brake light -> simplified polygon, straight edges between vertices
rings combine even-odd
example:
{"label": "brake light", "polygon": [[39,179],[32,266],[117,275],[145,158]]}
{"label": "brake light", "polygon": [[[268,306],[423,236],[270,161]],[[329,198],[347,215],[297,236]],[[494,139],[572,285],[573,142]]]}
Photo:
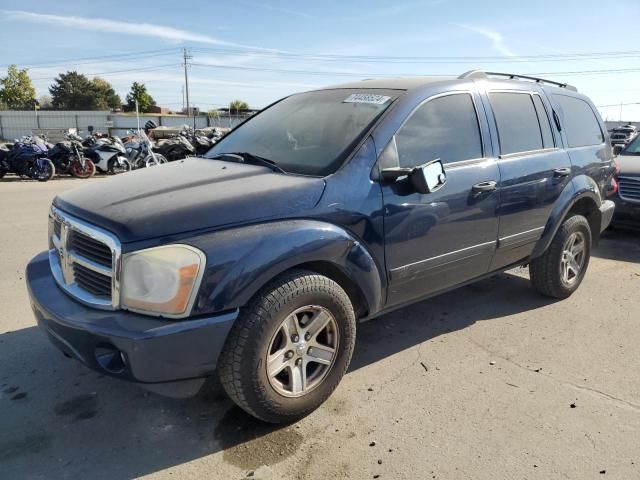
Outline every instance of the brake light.
{"label": "brake light", "polygon": [[620,168],[617,159],[617,157],[614,157],[613,161],[614,171],[614,176],[617,177],[620,171]]}

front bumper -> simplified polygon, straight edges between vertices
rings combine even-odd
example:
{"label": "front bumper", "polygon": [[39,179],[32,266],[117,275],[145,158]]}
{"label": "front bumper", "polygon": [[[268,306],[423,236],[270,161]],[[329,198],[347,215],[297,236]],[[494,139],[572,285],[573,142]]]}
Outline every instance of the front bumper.
{"label": "front bumper", "polygon": [[212,316],[177,321],[161,319],[124,311],[107,311],[90,308],[72,299],[57,286],[50,269],[47,251],[32,259],[26,270],[26,280],[32,307],[39,325],[47,334],[53,344],[68,356],[76,358],[90,368],[107,375],[144,384],[150,389],[166,395],[182,397],[195,394],[203,384],[206,378],[214,373],[218,357],[228,333],[238,314],[237,310]]}
{"label": "front bumper", "polygon": [[613,217],[612,224],[624,227],[640,228],[640,203],[629,202],[620,198],[617,194],[611,198],[615,203],[615,213]]}

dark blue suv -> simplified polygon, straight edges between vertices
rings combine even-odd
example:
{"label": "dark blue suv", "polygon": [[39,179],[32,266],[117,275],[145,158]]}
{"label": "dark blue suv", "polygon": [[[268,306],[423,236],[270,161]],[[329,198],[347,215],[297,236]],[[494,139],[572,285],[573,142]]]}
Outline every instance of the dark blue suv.
{"label": "dark blue suv", "polygon": [[570,86],[535,78],[472,71],[457,78],[420,78],[364,81],[293,95],[274,103],[227,135],[204,156],[131,173],[57,196],[50,210],[49,249],[33,259],[27,269],[27,282],[37,321],[56,346],[89,367],[112,376],[141,383],[154,391],[175,396],[195,395],[207,377],[218,375],[228,395],[247,412],[268,422],[288,422],[308,414],[328,398],[347,370],[354,347],[357,323],[512,267],[528,263],[533,286],[544,295],[563,298],[573,294],[585,276],[592,247],[612,217],[614,203],[606,199],[613,171],[612,154],[605,128],[592,102]]}

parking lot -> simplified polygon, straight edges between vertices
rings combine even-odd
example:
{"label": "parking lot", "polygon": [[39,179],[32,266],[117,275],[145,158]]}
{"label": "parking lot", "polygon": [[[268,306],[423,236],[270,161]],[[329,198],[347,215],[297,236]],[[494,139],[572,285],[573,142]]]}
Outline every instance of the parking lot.
{"label": "parking lot", "polygon": [[576,294],[562,302],[538,296],[529,285],[527,269],[518,269],[395,312],[359,326],[356,349],[349,373],[327,403],[304,420],[284,428],[261,424],[233,406],[216,387],[190,400],[165,399],[131,385],[93,372],[60,354],[35,326],[24,282],[24,268],[30,257],[46,248],[48,206],[57,193],[91,182],[110,181],[103,177],[85,181],[57,178],[44,184],[7,178],[0,185],[3,224],[0,230],[0,305],[0,478],[125,478],[149,476],[154,478],[287,479],[345,478],[530,479],[640,478],[640,295],[640,234],[608,231],[593,256],[586,279]]}

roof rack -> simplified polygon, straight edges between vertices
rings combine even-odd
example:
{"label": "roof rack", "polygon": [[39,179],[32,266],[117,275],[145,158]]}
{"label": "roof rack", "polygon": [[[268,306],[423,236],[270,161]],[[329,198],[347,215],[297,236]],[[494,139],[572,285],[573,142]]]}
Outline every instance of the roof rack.
{"label": "roof rack", "polygon": [[532,81],[536,83],[545,83],[577,92],[577,88],[569,84],[531,76],[510,73],[488,72],[481,70],[472,70],[462,74],[458,77],[459,79],[480,78],[489,78],[490,76],[499,77],[505,77],[512,80],[517,80],[519,79]]}

